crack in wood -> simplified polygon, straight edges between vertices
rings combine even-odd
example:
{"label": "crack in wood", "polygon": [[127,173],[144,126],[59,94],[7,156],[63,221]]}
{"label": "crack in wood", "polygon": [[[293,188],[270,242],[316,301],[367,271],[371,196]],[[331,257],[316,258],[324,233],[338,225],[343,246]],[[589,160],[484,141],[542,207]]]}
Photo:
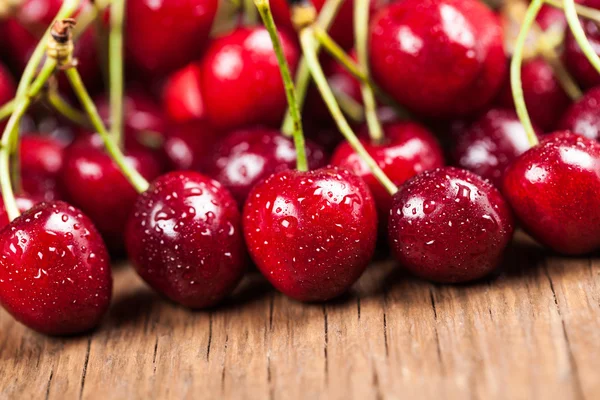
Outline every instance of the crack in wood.
{"label": "crack in wood", "polygon": [[207,362],[209,361],[210,357],[210,353],[212,340],[213,326],[213,315],[211,311],[209,314],[209,332],[208,343],[207,347],[206,358]]}
{"label": "crack in wood", "polygon": [[85,358],[82,373],[80,387],[79,399],[82,399],[84,390],[85,382],[89,360],[90,353],[91,349],[91,338],[88,339],[88,340]]}
{"label": "crack in wood", "polygon": [[358,319],[360,322],[361,316],[361,305],[360,296],[358,296],[357,299],[357,309]]}
{"label": "crack in wood", "polygon": [[384,396],[383,397],[382,389],[380,384],[378,375],[375,367],[373,364],[372,369],[373,367],[373,372],[372,383],[375,390],[375,396],[376,400],[383,400]]}
{"label": "crack in wood", "polygon": [[156,362],[158,345],[159,339],[158,335],[156,335],[155,340],[155,341],[152,364],[153,364],[153,373],[156,374],[157,367]]}
{"label": "crack in wood", "polygon": [[275,295],[273,292],[270,297],[269,310],[269,330],[272,331],[273,329],[273,325],[274,305],[274,301]]}
{"label": "crack in wood", "polygon": [[224,358],[221,376],[221,389],[224,393],[225,385],[226,361],[225,363],[228,346],[228,336],[227,334],[225,338],[224,351]]}
{"label": "crack in wood", "polygon": [[45,399],[48,400],[50,395],[51,386],[53,378],[53,374],[54,372],[52,368],[50,374],[46,388]]}
{"label": "crack in wood", "polygon": [[434,318],[435,322],[433,326],[435,335],[436,346],[437,350],[437,354],[441,369],[443,374],[445,370],[443,361],[442,356],[441,346],[438,333],[437,326],[438,317],[437,316],[437,312],[434,295],[432,287],[430,285],[429,290],[431,304],[434,314]]}
{"label": "crack in wood", "polygon": [[383,315],[383,328],[384,342],[386,359],[389,359],[389,348],[387,330],[387,297],[388,295],[387,288],[388,287],[384,288],[383,297],[383,305],[382,309]]}
{"label": "crack in wood", "polygon": [[327,384],[329,380],[328,369],[329,371],[328,349],[328,319],[327,310],[325,305],[322,306],[322,307],[324,319],[324,352],[325,366],[324,364],[325,372],[325,381]]}

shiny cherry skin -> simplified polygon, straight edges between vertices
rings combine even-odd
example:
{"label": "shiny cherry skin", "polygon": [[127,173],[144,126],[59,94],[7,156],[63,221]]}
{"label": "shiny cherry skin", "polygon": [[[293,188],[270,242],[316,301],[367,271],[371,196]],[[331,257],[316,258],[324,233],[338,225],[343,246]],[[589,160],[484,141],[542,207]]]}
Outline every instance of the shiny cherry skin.
{"label": "shiny cherry skin", "polygon": [[307,172],[289,170],[277,173],[255,186],[248,198],[243,212],[243,226],[247,247],[255,264],[264,276],[282,293],[297,300],[310,302],[330,300],[346,292],[362,274],[373,256],[377,235],[377,223],[376,206],[367,186],[360,178],[346,170],[330,167]]}
{"label": "shiny cherry skin", "polygon": [[173,73],[168,77],[163,87],[162,94],[162,101],[163,107],[170,119],[176,122],[181,123],[194,120],[206,118],[200,83],[201,71],[199,64],[192,63]]}
{"label": "shiny cherry skin", "polygon": [[63,202],[55,201],[37,205],[16,219],[0,232],[0,244],[2,251],[0,258],[0,303],[13,317],[25,325],[39,332],[52,335],[69,335],[87,331],[97,326],[108,309],[112,293],[112,282],[111,269],[106,247],[91,221],[77,209]]}
{"label": "shiny cherry skin", "polygon": [[217,133],[206,121],[200,120],[194,120],[184,123],[171,125],[163,146],[168,162],[168,168],[171,170],[193,170],[198,171],[202,169],[206,162],[206,158],[210,158],[210,153],[218,137]]}
{"label": "shiny cherry skin", "polygon": [[[380,145],[374,144],[368,140],[361,140],[366,149],[384,172],[396,185],[400,185],[410,178],[427,170],[438,168],[445,164],[442,150],[432,133],[420,124],[412,122],[396,122],[383,125],[386,142]],[[331,164],[342,168],[346,168],[360,177],[366,182],[370,189],[376,202],[380,219],[386,222],[392,202],[392,197],[373,175],[370,169],[360,156],[354,152],[347,142],[343,142],[335,151],[331,160]]]}
{"label": "shiny cherry skin", "polygon": [[[239,28],[228,34],[214,40],[207,51],[202,63],[202,74],[200,84],[206,112],[210,123],[217,129],[230,130],[255,125],[278,126],[283,118],[287,105],[284,88],[276,57],[274,53],[269,35],[264,27]],[[279,32],[285,56],[293,75],[299,58],[299,49],[285,33]]]}
{"label": "shiny cherry skin", "polygon": [[127,53],[136,66],[145,72],[155,77],[182,67],[200,55],[204,46],[208,41],[209,35],[216,13],[218,4],[218,0],[171,0],[165,1],[145,0],[128,0],[126,11],[127,18],[125,33]]}
{"label": "shiny cherry skin", "polygon": [[[600,85],[600,75],[586,57],[569,29],[567,29],[567,33],[565,38],[564,51],[564,57],[565,63],[569,71],[577,80],[580,84],[587,88]],[[598,50],[600,47],[600,28],[591,20],[580,18],[581,23],[584,31],[593,48],[596,49],[596,53],[600,54]],[[590,7],[600,9],[600,0],[586,0],[577,2]]]}
{"label": "shiny cherry skin", "polygon": [[468,115],[478,111],[493,99],[501,85],[506,69],[506,56],[504,51],[502,29],[498,19],[488,7],[476,0],[407,0],[394,3],[380,10],[371,22],[370,39],[370,59],[373,76],[383,89],[400,103],[416,113],[427,117],[444,118]]}
{"label": "shiny cherry skin", "polygon": [[[135,190],[123,175],[120,170],[105,151],[100,137],[96,135],[90,135],[78,139],[65,150],[65,158],[60,178],[66,197],[70,202],[84,211],[96,225],[111,251],[118,252],[123,249],[123,239],[125,224],[138,196]],[[160,167],[150,153],[139,149],[126,151],[127,161],[148,180],[156,178],[160,173]]]}
{"label": "shiny cherry skin", "polygon": [[600,199],[600,144],[593,140],[568,132],[558,132],[544,138],[542,142],[519,157],[506,171],[503,186],[503,191],[522,225],[537,241],[555,251],[563,254],[574,255],[584,254],[600,249],[600,213],[598,206]]}
{"label": "shiny cherry skin", "polygon": [[15,83],[11,75],[7,69],[0,63],[0,107],[14,98],[16,89]]}
{"label": "shiny cherry skin", "polygon": [[232,196],[217,182],[199,173],[190,171],[182,172],[175,171],[159,177],[151,184],[149,189],[140,195],[128,222],[126,232],[126,243],[129,256],[137,272],[153,289],[178,303],[190,308],[206,308],[216,304],[233,291],[245,272],[247,260],[241,229],[240,213]]}
{"label": "shiny cherry skin", "polygon": [[[295,168],[297,159],[295,147],[292,140],[283,136],[279,131],[260,128],[246,129],[233,132],[217,143],[211,153],[211,159],[206,166],[207,175],[218,181],[229,190],[241,208],[253,187],[258,183],[273,174],[280,171]],[[316,169],[326,165],[327,161],[323,149],[307,140],[306,149],[309,169]]]}
{"label": "shiny cherry skin", "polygon": [[600,141],[600,86],[589,90],[575,103],[571,105],[563,115],[558,125],[559,129],[563,130],[567,130],[594,140]]}
{"label": "shiny cherry skin", "polygon": [[[502,188],[502,178],[507,167],[520,155],[528,150],[530,146],[524,129],[518,117],[514,111],[505,109],[491,109],[474,122],[459,135],[453,145],[452,153],[453,159],[457,166],[475,173],[483,178],[487,179],[498,188]],[[538,129],[534,128],[538,137],[543,133]]]}
{"label": "shiny cherry skin", "polygon": [[[541,58],[535,58],[525,62],[521,67],[523,92],[528,112],[533,123],[542,129],[547,132],[551,131],[556,128],[559,120],[571,103],[571,100],[558,81],[555,76],[552,68],[546,61]],[[507,73],[506,78],[498,98],[498,105],[504,108],[514,109],[514,102],[510,82],[510,74]]]}
{"label": "shiny cherry skin", "polygon": [[[33,207],[37,204],[43,201],[39,198],[25,194],[21,194],[15,196],[16,203],[20,213],[24,213]],[[8,216],[4,203],[2,196],[0,194],[0,231],[10,223]]]}
{"label": "shiny cherry skin", "polygon": [[19,144],[20,150],[19,154],[20,158],[22,187],[25,192],[34,196],[39,197],[46,201],[61,199],[63,196],[59,181],[59,175],[63,165],[64,159],[64,144],[52,137],[48,136],[41,136],[37,135],[26,135],[21,138]]}
{"label": "shiny cherry skin", "polygon": [[508,204],[497,189],[487,181],[471,172],[451,167],[445,167],[423,173],[406,182],[395,196],[389,220],[389,239],[394,255],[406,269],[418,276],[431,281],[445,283],[456,283],[472,281],[487,276],[499,266],[505,249],[511,240],[514,228],[513,218]]}

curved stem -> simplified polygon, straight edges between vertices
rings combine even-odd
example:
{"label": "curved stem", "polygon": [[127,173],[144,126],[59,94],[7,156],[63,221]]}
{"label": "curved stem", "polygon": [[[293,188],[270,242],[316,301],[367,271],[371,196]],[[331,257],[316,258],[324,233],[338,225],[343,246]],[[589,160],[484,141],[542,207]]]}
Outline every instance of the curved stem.
{"label": "curved stem", "polygon": [[102,120],[80,77],[76,67],[71,67],[64,71],[74,91],[82,104],[90,119],[92,124],[101,136],[107,151],[118,166],[123,174],[139,193],[143,192],[148,189],[149,184],[143,176],[134,168],[128,164],[124,155],[117,144],[113,141]]}
{"label": "curved stem", "polygon": [[532,125],[526,106],[522,87],[521,76],[521,70],[524,48],[528,33],[532,26],[537,15],[543,4],[544,0],[532,0],[527,10],[517,39],[513,56],[510,67],[510,75],[511,85],[515,106],[517,113],[526,133],[529,144],[533,147],[538,144],[538,140]]}
{"label": "curved stem", "polygon": [[[369,76],[368,43],[369,5],[369,0],[354,0],[354,27],[356,44],[356,48],[358,63],[362,70]],[[369,135],[374,143],[380,143],[383,139],[383,131],[377,115],[375,96],[370,85],[361,82],[361,89]]]}
{"label": "curved stem", "polygon": [[125,8],[125,0],[114,0],[111,9],[111,15],[109,41],[109,71],[110,93],[110,112],[111,134],[114,141],[123,149],[123,101],[124,83],[123,60],[123,28]]}
{"label": "curved stem", "polygon": [[16,99],[12,99],[6,103],[1,107],[0,108],[0,122],[4,120],[10,116],[13,112],[16,104]]}
{"label": "curved stem", "polygon": [[73,36],[74,40],[80,37],[87,29],[90,25],[102,17],[101,14],[104,10],[112,4],[112,0],[94,0],[92,5],[86,12],[82,13],[78,16],[78,22],[73,32]]}
{"label": "curved stem", "polygon": [[366,150],[349,125],[336,102],[333,94],[328,84],[325,76],[319,63],[315,50],[315,41],[313,28],[309,27],[302,30],[300,34],[300,40],[303,51],[313,78],[339,129],[355,152],[362,158],[369,167],[376,178],[386,189],[391,195],[395,194],[398,190],[397,186],[390,180]]}
{"label": "curved stem", "polygon": [[364,109],[362,105],[352,97],[346,93],[331,86],[331,89],[337,102],[344,114],[352,120],[359,123],[364,123]]}
{"label": "curved stem", "polygon": [[308,167],[302,123],[299,108],[296,97],[296,93],[287,61],[285,57],[277,29],[270,9],[269,0],[253,0],[256,6],[266,28],[269,33],[278,62],[285,90],[289,108],[293,123],[293,135],[297,156],[297,169],[300,171],[307,171]]}
{"label": "curved stem", "polygon": [[[575,4],[575,9],[578,15],[584,18],[595,21],[600,23],[600,10],[579,4]],[[547,4],[555,8],[564,9],[564,4],[559,0],[544,0]]]}
{"label": "curved stem", "polygon": [[[304,104],[310,80],[310,73],[306,61],[303,56],[298,65],[295,79],[296,95],[299,108],[302,109]],[[324,30],[328,31],[344,0],[326,0],[319,14],[315,23]],[[281,128],[284,135],[291,136],[293,131],[293,121],[291,115],[288,109]],[[315,50],[318,53],[322,44],[318,43]]]}
{"label": "curved stem", "polygon": [[45,97],[48,104],[56,111],[61,115],[73,123],[87,129],[91,129],[91,126],[88,118],[78,110],[73,107],[55,90],[48,90]]}
{"label": "curved stem", "polygon": [[541,33],[538,40],[538,51],[544,59],[551,67],[559,83],[563,89],[572,100],[578,100],[583,94],[581,90],[561,60],[555,48],[547,38],[545,33]]}
{"label": "curved stem", "polygon": [[574,0],[564,0],[563,2],[565,14],[568,24],[575,39],[581,48],[586,57],[596,70],[600,73],[600,58],[588,40],[577,15]]}

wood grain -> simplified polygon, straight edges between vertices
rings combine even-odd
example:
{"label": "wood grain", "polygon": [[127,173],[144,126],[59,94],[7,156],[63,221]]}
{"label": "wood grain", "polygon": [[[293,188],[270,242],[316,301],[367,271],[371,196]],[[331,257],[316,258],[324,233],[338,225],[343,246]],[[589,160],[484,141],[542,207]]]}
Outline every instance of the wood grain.
{"label": "wood grain", "polygon": [[452,286],[434,285],[405,275],[392,261],[376,261],[347,296],[326,304],[301,304],[276,293],[258,273],[250,274],[227,303],[213,310],[193,312],[176,306],[153,294],[126,265],[115,267],[115,296],[110,314],[99,330],[84,336],[58,339],[41,336],[14,322],[8,314],[0,311],[0,399],[154,399],[208,398],[257,399],[538,399],[600,399],[600,260],[596,258],[565,258],[547,254],[522,236],[515,240],[500,275],[476,284]]}

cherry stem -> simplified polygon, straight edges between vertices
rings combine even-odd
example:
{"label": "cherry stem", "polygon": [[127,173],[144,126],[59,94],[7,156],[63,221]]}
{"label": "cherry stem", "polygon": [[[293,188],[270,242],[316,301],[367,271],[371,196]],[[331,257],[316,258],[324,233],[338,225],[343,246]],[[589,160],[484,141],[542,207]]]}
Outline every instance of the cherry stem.
{"label": "cherry stem", "polygon": [[[579,4],[575,4],[575,9],[578,15],[584,18],[595,21],[600,23],[600,10]],[[564,5],[561,0],[546,0],[545,2],[552,7],[560,9],[564,9]]]}
{"label": "cherry stem", "polygon": [[331,87],[331,89],[337,102],[344,114],[354,121],[360,123],[364,122],[364,110],[363,106],[352,97],[346,93],[341,90],[337,90],[335,87]]}
{"label": "cherry stem", "polygon": [[111,8],[109,42],[109,71],[110,93],[110,112],[111,134],[114,141],[123,149],[123,103],[124,83],[123,60],[123,28],[125,9],[125,0],[114,0]]}
{"label": "cherry stem", "polygon": [[0,108],[0,122],[4,120],[10,116],[13,112],[16,104],[16,99],[12,99],[6,103],[1,107]]}
{"label": "cherry stem", "polygon": [[92,23],[101,19],[101,14],[106,8],[110,6],[113,0],[94,0],[91,7],[85,12],[78,16],[78,26],[74,29],[73,34],[74,39],[78,38],[83,34]]}
{"label": "cherry stem", "polygon": [[545,0],[532,0],[525,14],[516,43],[510,66],[510,77],[511,85],[515,106],[517,113],[526,133],[528,141],[531,147],[535,146],[539,143],[530,119],[525,102],[522,85],[521,76],[521,70],[524,48],[528,33],[533,25],[534,21]]}
{"label": "cherry stem", "polygon": [[[368,33],[369,17],[369,0],[354,0],[354,28],[358,63],[367,76],[369,75]],[[373,143],[381,143],[383,139],[383,131],[377,115],[376,103],[374,94],[372,88],[369,84],[361,83],[361,89],[369,135]]]}
{"label": "cherry stem", "polygon": [[397,186],[393,183],[381,169],[376,162],[370,155],[352,130],[335,100],[335,98],[327,82],[327,80],[319,63],[315,49],[316,43],[313,28],[309,27],[304,29],[300,32],[300,40],[303,52],[312,76],[339,129],[355,152],[362,158],[369,167],[376,178],[386,189],[391,195],[395,194],[398,190]]}
{"label": "cherry stem", "polygon": [[50,106],[61,115],[73,123],[87,129],[91,129],[91,125],[87,116],[72,106],[55,90],[48,90],[45,95],[45,99]]}
{"label": "cherry stem", "polygon": [[256,25],[258,20],[258,16],[257,16],[255,4],[254,0],[243,0],[244,8],[243,6],[244,17],[244,21],[246,25],[251,26]]}
{"label": "cherry stem", "polygon": [[123,174],[134,187],[139,194],[146,191],[149,186],[148,182],[136,169],[129,165],[123,153],[119,147],[114,141],[104,125],[95,105],[92,100],[87,91],[79,73],[76,67],[72,66],[64,71],[73,89],[89,117],[92,124],[101,137],[108,153],[120,169]]}
{"label": "cherry stem", "polygon": [[553,44],[549,41],[546,33],[541,33],[538,40],[538,50],[544,59],[551,67],[559,83],[563,89],[572,100],[578,100],[583,94],[581,90],[573,78],[564,65],[556,51],[556,49]]}
{"label": "cherry stem", "polygon": [[[303,56],[298,65],[295,80],[295,84],[297,96],[297,100],[299,108],[302,109],[306,98],[306,95],[310,81],[310,73],[306,61]],[[316,20],[315,24],[326,31],[330,28],[344,0],[326,0]],[[291,136],[293,131],[293,120],[291,114],[288,110],[281,128],[284,135]],[[321,46],[318,42],[316,49],[318,55]]]}
{"label": "cherry stem", "polygon": [[579,20],[575,6],[574,0],[564,0],[563,4],[566,18],[571,31],[575,39],[579,45],[589,62],[593,65],[596,70],[600,73],[600,58],[588,40],[581,24]]}

